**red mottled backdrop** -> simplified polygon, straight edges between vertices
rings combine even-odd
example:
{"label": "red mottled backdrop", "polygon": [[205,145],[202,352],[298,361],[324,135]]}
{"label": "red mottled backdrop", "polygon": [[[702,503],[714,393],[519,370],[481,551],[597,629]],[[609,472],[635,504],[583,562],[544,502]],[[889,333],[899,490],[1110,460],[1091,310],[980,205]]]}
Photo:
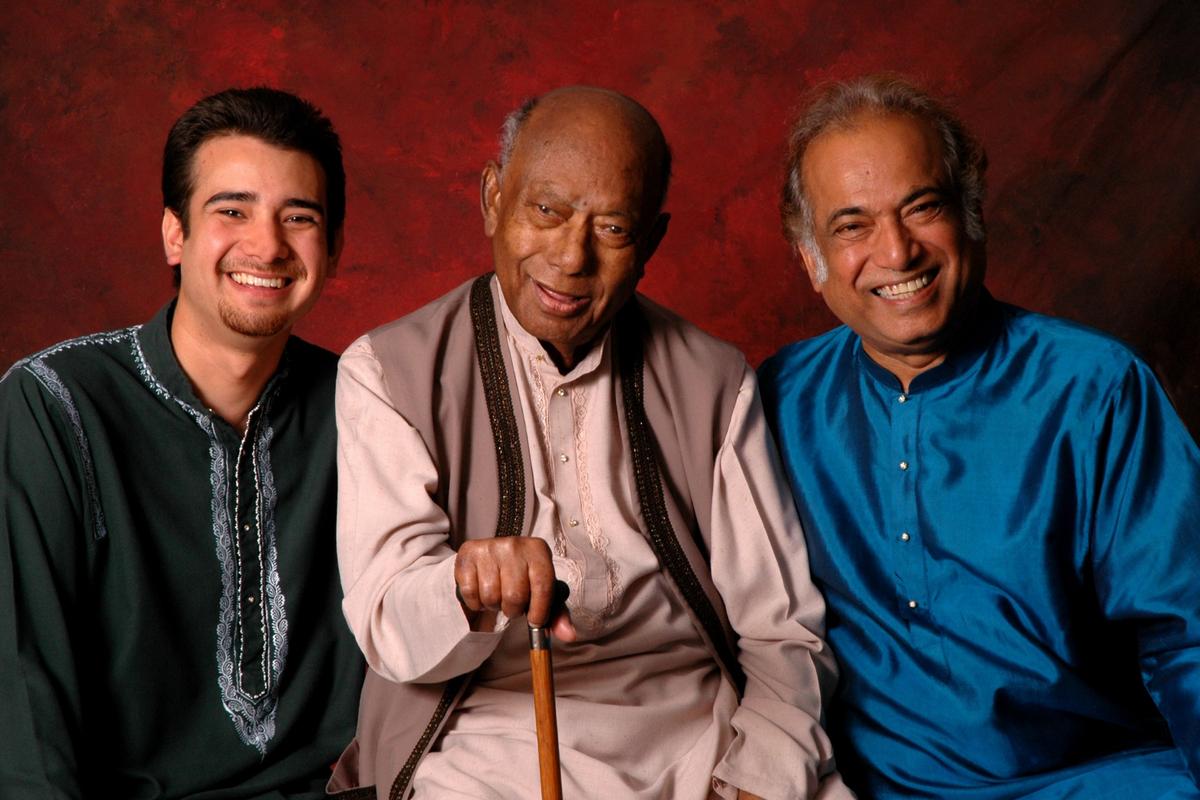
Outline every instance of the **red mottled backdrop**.
{"label": "red mottled backdrop", "polygon": [[638,98],[658,116],[676,152],[671,229],[642,286],[647,293],[743,348],[755,364],[785,342],[820,332],[834,324],[784,247],[776,212],[786,121],[803,91],[817,80],[889,68],[915,75],[950,96],[990,150],[990,287],[999,298],[1089,323],[1134,343],[1156,367],[1195,435],[1200,429],[1200,346],[1197,224],[1200,220],[1200,3],[1112,0],[1006,3],[945,0],[832,2],[686,3],[661,0],[595,4],[314,2],[110,2],[12,4],[0,18],[0,253],[5,284],[0,296],[0,369],[29,352],[73,335],[145,321],[172,293],[160,243],[159,151],[171,121],[197,98],[232,85],[272,84],[308,97],[332,116],[343,138],[348,176],[347,244],[340,271],[300,333],[336,351],[369,328],[415,308],[490,265],[477,207],[479,169],[494,152],[497,128],[506,112],[525,97],[562,84],[585,82],[616,88]]}

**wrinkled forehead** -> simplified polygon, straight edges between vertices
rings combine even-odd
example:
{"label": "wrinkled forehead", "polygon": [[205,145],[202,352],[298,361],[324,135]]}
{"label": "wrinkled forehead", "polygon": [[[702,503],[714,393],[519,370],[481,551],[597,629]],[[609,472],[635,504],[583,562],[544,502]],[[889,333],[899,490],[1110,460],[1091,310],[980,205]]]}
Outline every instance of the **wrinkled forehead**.
{"label": "wrinkled forehead", "polygon": [[804,154],[801,173],[807,191],[814,192],[822,186],[843,183],[851,179],[870,182],[910,179],[918,182],[942,185],[947,178],[943,144],[935,128],[925,120],[903,113],[865,112],[848,120],[829,127],[811,141]]}

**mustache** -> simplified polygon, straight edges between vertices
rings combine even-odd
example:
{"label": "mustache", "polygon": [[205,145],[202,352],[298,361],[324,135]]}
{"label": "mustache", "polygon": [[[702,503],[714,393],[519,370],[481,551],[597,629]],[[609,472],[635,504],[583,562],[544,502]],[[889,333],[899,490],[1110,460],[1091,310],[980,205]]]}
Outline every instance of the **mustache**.
{"label": "mustache", "polygon": [[235,272],[248,272],[270,277],[282,277],[297,280],[303,279],[307,275],[307,271],[301,263],[292,258],[269,263],[260,262],[252,259],[227,257],[221,259],[218,263],[219,270],[224,274]]}

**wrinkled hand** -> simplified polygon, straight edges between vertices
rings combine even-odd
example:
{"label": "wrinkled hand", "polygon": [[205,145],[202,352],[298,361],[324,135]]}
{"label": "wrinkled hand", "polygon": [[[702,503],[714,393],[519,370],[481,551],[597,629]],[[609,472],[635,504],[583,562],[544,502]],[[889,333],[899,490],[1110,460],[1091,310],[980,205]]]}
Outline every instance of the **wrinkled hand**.
{"label": "wrinkled hand", "polygon": [[[533,537],[514,537],[466,541],[459,548],[455,562],[454,575],[461,604],[469,617],[483,610],[500,610],[510,619],[525,615],[531,625],[545,625],[550,611],[555,575],[550,548],[544,540]],[[575,641],[576,633],[568,614],[565,609],[550,624],[551,635],[563,641]]]}

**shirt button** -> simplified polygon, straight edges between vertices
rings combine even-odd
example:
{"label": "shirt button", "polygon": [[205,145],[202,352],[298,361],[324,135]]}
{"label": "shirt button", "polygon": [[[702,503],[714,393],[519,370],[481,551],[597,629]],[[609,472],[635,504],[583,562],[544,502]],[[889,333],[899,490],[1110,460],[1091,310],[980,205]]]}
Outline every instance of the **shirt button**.
{"label": "shirt button", "polygon": [[571,518],[568,523],[571,527],[575,527],[579,525],[579,521],[577,519]]}
{"label": "shirt button", "polygon": [[244,524],[243,529],[243,530],[247,532],[251,530],[251,525],[249,524]]}
{"label": "shirt button", "polygon": [[918,606],[918,602],[915,600],[909,600],[908,603],[908,607],[911,609],[916,609]]}
{"label": "shirt button", "polygon": [[559,455],[559,461],[565,463],[569,461],[569,457],[564,453]]}
{"label": "shirt button", "polygon": [[567,393],[565,389],[560,387],[556,391],[556,395],[560,397],[564,397]]}
{"label": "shirt button", "polygon": [[900,461],[899,466],[900,470],[905,471],[910,467],[907,461]]}
{"label": "shirt button", "polygon": [[252,605],[255,601],[255,596],[251,595],[247,597],[247,602]]}
{"label": "shirt button", "polygon": [[909,397],[905,394],[900,394],[897,399],[899,403],[903,403],[907,402],[908,398]]}
{"label": "shirt button", "polygon": [[901,533],[899,537],[901,541],[906,542],[910,540],[910,534],[906,531]]}

